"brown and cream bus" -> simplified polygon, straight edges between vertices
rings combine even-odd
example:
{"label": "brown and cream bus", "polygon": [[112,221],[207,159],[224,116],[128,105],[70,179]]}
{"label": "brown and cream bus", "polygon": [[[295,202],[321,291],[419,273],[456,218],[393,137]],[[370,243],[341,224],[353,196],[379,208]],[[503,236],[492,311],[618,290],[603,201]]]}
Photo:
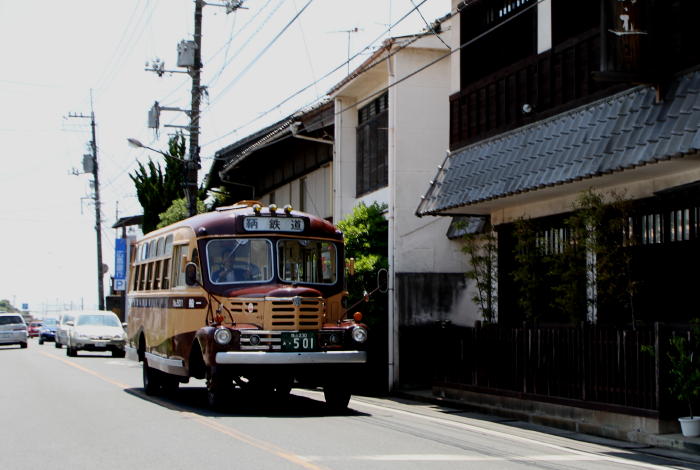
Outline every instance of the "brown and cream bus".
{"label": "brown and cream bus", "polygon": [[155,394],[174,389],[191,378],[206,379],[208,401],[213,406],[225,405],[235,387],[248,388],[280,398],[286,397],[293,386],[322,386],[327,404],[334,408],[346,408],[350,397],[350,384],[358,366],[366,362],[367,330],[358,313],[349,319],[342,304],[347,293],[344,288],[343,234],[328,221],[306,213],[245,201],[210,213],[201,214],[147,234],[133,247],[128,297],[128,357],[143,362],[143,383],[146,394]]}

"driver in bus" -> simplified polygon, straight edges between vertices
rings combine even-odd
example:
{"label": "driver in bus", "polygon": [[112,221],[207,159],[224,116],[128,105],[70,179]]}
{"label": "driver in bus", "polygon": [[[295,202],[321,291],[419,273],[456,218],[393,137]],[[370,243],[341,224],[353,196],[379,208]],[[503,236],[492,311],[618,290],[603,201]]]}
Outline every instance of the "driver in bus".
{"label": "driver in bus", "polygon": [[222,283],[227,282],[233,282],[241,279],[237,279],[236,272],[234,268],[234,260],[229,256],[224,258],[221,264],[221,267],[213,273],[213,278],[214,282]]}

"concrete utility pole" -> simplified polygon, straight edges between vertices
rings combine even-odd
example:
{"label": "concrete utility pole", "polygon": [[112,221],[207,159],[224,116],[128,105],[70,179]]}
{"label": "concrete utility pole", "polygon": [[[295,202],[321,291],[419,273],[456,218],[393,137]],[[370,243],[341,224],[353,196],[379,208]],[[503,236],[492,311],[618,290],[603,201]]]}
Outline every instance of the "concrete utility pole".
{"label": "concrete utility pole", "polygon": [[[201,97],[206,87],[201,87],[202,52],[202,15],[204,5],[225,7],[227,15],[241,8],[244,0],[223,0],[225,3],[209,3],[204,0],[195,0],[194,29],[194,41],[181,41],[182,51],[179,46],[178,66],[187,68],[187,72],[175,70],[166,70],[163,61],[156,59],[144,70],[155,72],[160,78],[166,73],[187,73],[192,77],[191,100],[191,106],[190,110],[168,107],[160,107],[157,101],[149,114],[149,128],[159,129],[159,114],[162,110],[187,112],[190,117],[190,126],[165,125],[165,127],[178,127],[187,129],[190,134],[189,155],[184,159],[185,171],[184,188],[188,206],[189,217],[197,214],[197,173],[200,168],[199,126]],[[134,146],[148,148],[134,139],[130,139]],[[188,52],[193,49],[191,57]]]}
{"label": "concrete utility pole", "polygon": [[186,163],[186,173],[185,192],[188,203],[189,216],[194,216],[197,212],[197,189],[198,169],[200,168],[199,145],[199,126],[201,95],[201,70],[202,66],[201,59],[202,36],[201,32],[202,26],[202,10],[205,3],[203,0],[195,0],[194,29],[194,40],[195,44],[194,55],[194,65],[190,68],[190,72],[192,79],[191,98],[190,121],[190,140],[189,157]]}
{"label": "concrete utility pole", "polygon": [[99,310],[105,310],[105,302],[103,278],[104,274],[103,269],[101,232],[101,208],[99,186],[99,177],[96,138],[96,126],[92,94],[91,90],[91,111],[90,115],[70,113],[68,117],[75,118],[89,118],[91,123],[91,133],[92,139],[90,143],[92,154],[92,172],[94,180],[95,223],[97,252],[97,274],[98,300]]}

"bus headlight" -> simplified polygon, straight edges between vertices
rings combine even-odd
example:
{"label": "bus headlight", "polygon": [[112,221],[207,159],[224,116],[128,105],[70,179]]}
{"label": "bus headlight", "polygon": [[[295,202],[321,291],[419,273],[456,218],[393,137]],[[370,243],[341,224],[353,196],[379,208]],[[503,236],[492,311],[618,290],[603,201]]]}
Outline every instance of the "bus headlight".
{"label": "bus headlight", "polygon": [[232,338],[232,334],[230,330],[226,328],[218,328],[214,334],[214,338],[217,343],[221,345],[225,345],[229,344]]}
{"label": "bus headlight", "polygon": [[356,326],[352,331],[351,335],[352,335],[353,340],[358,343],[364,343],[367,339],[367,331],[364,327]]}

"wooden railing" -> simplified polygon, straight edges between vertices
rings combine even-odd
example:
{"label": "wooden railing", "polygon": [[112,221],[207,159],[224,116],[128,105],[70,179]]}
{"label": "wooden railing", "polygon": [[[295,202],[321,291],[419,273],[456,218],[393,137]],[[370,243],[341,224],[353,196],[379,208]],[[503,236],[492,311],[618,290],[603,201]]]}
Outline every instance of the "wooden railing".
{"label": "wooden railing", "polygon": [[[423,380],[432,380],[432,384],[440,384],[488,393],[516,396],[544,401],[563,402],[596,409],[615,409],[619,411],[653,416],[673,414],[681,406],[669,398],[666,376],[664,370],[669,336],[683,330],[657,324],[649,328],[623,329],[583,325],[574,327],[507,328],[496,325],[474,328],[439,325],[427,327],[406,327],[401,330],[401,382],[410,385],[417,385]],[[653,353],[643,351],[643,346],[651,346]]]}
{"label": "wooden railing", "polygon": [[[607,87],[608,83],[595,82],[592,78],[592,73],[600,69],[600,34],[596,29],[556,46],[551,50],[516,63],[474,83],[469,84],[459,92],[450,96],[450,148],[454,150],[479,139],[528,123],[546,116],[548,111],[560,110],[568,104],[573,104]],[[463,64],[462,67],[478,66],[478,64]]]}

